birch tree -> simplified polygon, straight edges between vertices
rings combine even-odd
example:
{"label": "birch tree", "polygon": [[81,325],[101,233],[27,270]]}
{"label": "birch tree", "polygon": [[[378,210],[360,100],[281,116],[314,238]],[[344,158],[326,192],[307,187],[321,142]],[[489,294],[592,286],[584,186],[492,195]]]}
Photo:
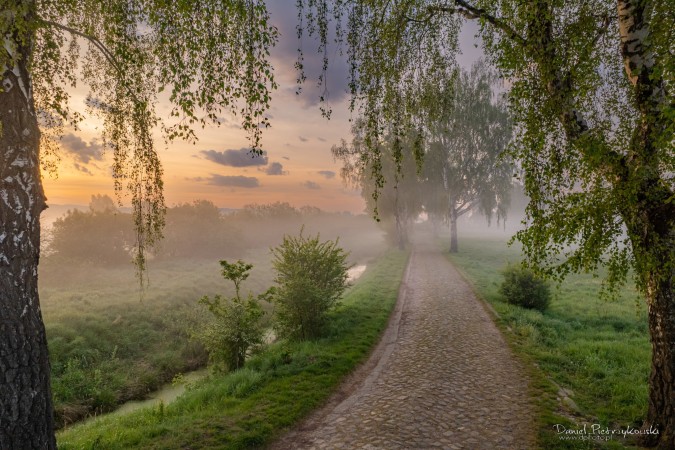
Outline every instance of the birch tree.
{"label": "birch tree", "polygon": [[[58,147],[58,137],[67,126],[75,126],[85,117],[69,103],[69,92],[79,81],[89,87],[88,110],[102,118],[104,146],[114,155],[113,176],[116,191],[130,191],[137,234],[138,268],[144,269],[143,249],[160,238],[163,221],[162,169],[151,133],[158,126],[167,139],[196,139],[196,127],[219,122],[218,116],[228,111],[241,115],[243,128],[249,132],[253,149],[259,149],[261,133],[268,123],[263,114],[269,105],[269,93],[275,87],[267,52],[278,36],[270,23],[264,2],[256,0],[170,1],[158,0],[0,0],[0,31],[3,41],[0,58],[0,449],[55,449],[47,346],[38,297],[37,272],[40,250],[40,214],[47,206],[41,182],[41,165],[48,168]],[[154,110],[158,93],[165,89],[173,106],[168,120],[161,119]]]}
{"label": "birch tree", "polygon": [[437,98],[448,97],[448,111],[444,113],[438,110],[428,116],[426,127],[429,131],[427,150],[424,156],[423,173],[424,179],[422,200],[431,218],[442,218],[450,224],[450,252],[458,252],[457,222],[459,218],[472,211],[478,211],[490,221],[495,214],[498,222],[505,219],[510,200],[512,185],[513,168],[508,157],[502,157],[511,137],[511,125],[506,105],[493,90],[497,81],[496,75],[484,61],[478,61],[469,71],[462,70],[455,83],[438,93]]}
{"label": "birch tree", "polygon": [[413,152],[414,147],[421,148],[417,135],[396,137],[389,134],[382,138],[375,152],[370,151],[364,141],[364,120],[358,119],[352,129],[353,138],[351,144],[343,140],[340,145],[333,146],[331,150],[335,159],[342,162],[341,177],[347,185],[361,190],[361,194],[366,203],[366,209],[373,214],[379,225],[385,231],[388,242],[402,249],[408,244],[410,226],[423,210],[422,185],[418,175],[418,168]]}
{"label": "birch tree", "polygon": [[415,112],[421,106],[415,91],[444,78],[456,49],[456,34],[459,20],[477,20],[485,53],[511,85],[509,100],[517,132],[513,154],[523,167],[526,193],[531,199],[527,209],[527,229],[517,234],[529,262],[548,275],[560,278],[573,271],[593,271],[602,265],[607,268],[606,288],[609,292],[621,288],[632,268],[635,283],[646,299],[652,352],[652,367],[649,382],[649,407],[643,430],[642,445],[664,449],[675,448],[675,200],[675,101],[673,93],[675,82],[675,17],[671,0],[571,0],[567,1],[469,0],[300,0],[301,31],[318,34],[322,42],[320,49],[327,53],[327,28],[336,23],[338,43],[345,44],[350,62],[353,106],[367,117],[366,144],[372,149],[384,123],[393,122],[402,128],[414,121]]}

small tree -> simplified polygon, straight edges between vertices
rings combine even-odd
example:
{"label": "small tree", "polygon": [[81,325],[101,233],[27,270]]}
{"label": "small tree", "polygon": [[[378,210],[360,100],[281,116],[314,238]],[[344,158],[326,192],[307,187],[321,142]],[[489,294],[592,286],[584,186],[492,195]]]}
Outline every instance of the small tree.
{"label": "small tree", "polygon": [[340,297],[348,285],[346,259],[347,255],[342,248],[338,247],[338,240],[321,242],[318,236],[310,238],[303,236],[302,231],[298,237],[285,236],[281,245],[271,250],[274,256],[273,265],[277,273],[275,281],[278,285],[274,298],[279,307],[277,317],[280,335],[294,339],[306,340],[319,337],[325,325],[327,313],[336,306]]}
{"label": "small tree", "polygon": [[232,281],[235,286],[235,297],[228,298],[217,295],[212,299],[207,296],[202,297],[199,302],[207,307],[214,317],[214,321],[194,335],[204,346],[208,352],[210,360],[218,370],[234,370],[243,367],[247,351],[251,348],[262,344],[264,332],[261,322],[264,312],[260,306],[259,301],[265,294],[255,299],[250,292],[246,299],[242,299],[240,295],[240,283],[248,278],[250,270],[253,266],[240,260],[232,264],[223,259],[220,263],[223,268],[222,273],[224,278]]}

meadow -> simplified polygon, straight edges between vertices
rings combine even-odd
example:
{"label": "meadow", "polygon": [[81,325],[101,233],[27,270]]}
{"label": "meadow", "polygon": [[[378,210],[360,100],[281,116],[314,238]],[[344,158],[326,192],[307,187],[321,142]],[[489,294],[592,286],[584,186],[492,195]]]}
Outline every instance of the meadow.
{"label": "meadow", "polygon": [[[150,274],[150,285],[142,293],[132,265],[114,268],[76,267],[69,265],[65,274],[57,267],[51,267],[48,260],[41,269],[41,300],[48,338],[52,371],[52,384],[57,422],[61,427],[90,415],[108,411],[129,400],[142,398],[177,375],[206,365],[207,355],[199,345],[189,339],[188,330],[206,317],[196,301],[202,295],[226,292],[230,289],[220,276],[218,261],[196,261],[164,262],[153,267]],[[262,269],[252,284],[270,282],[270,277]]]}
{"label": "meadow", "polygon": [[331,327],[324,338],[309,342],[276,342],[261,353],[251,357],[244,368],[227,374],[214,374],[190,387],[182,396],[172,403],[133,412],[123,416],[111,415],[66,428],[58,434],[59,449],[105,448],[109,449],[150,448],[249,448],[263,445],[276,437],[326,400],[343,378],[365,359],[387,324],[389,316],[397,298],[399,286],[407,258],[407,253],[393,250],[376,260],[345,295],[340,307],[332,313],[330,320]]}
{"label": "meadow", "polygon": [[[265,445],[325,401],[344,376],[363,360],[377,341],[395,301],[406,254],[392,251],[382,256],[385,246],[381,233],[364,218],[341,218],[318,215],[305,226],[304,232],[334,239],[341,229],[340,244],[351,252],[350,263],[368,263],[368,270],[348,292],[341,307],[333,314],[330,333],[320,341],[300,343],[277,342],[250,358],[244,369],[225,375],[212,375],[191,385],[183,396],[174,402],[123,415],[104,416],[78,425],[82,418],[112,410],[128,400],[141,399],[179,375],[207,365],[207,353],[189,337],[190,331],[207,319],[205,310],[196,302],[202,295],[232,294],[232,286],[221,277],[217,258],[193,257],[158,258],[150,264],[148,287],[141,293],[132,265],[106,267],[64,260],[53,254],[44,258],[40,273],[42,302],[51,353],[55,407],[61,431],[59,435],[59,448],[182,448],[198,442],[200,448],[245,448]],[[518,245],[508,247],[506,234],[461,234],[459,253],[447,255],[473,284],[477,294],[489,303],[506,338],[529,371],[532,397],[537,409],[539,448],[634,448],[634,441],[617,434],[607,441],[563,440],[556,430],[596,426],[611,430],[639,428],[646,412],[650,351],[645,306],[630,286],[613,302],[599,298],[601,279],[588,274],[573,275],[558,286],[552,284],[553,300],[545,313],[507,305],[499,293],[503,268],[522,259]],[[246,250],[227,256],[230,261],[241,257],[255,266],[242,288],[258,294],[274,283],[269,249],[287,232],[297,233],[302,226],[298,217],[271,228],[248,217],[233,221]],[[447,247],[446,237],[438,243]],[[264,305],[269,313],[274,305]]]}
{"label": "meadow", "polygon": [[630,427],[639,428],[647,411],[647,387],[650,365],[650,348],[647,325],[646,306],[629,284],[616,300],[609,301],[599,298],[601,279],[588,274],[573,274],[560,285],[551,285],[553,297],[548,309],[543,313],[510,305],[503,301],[498,289],[502,281],[501,272],[508,263],[518,263],[522,258],[518,245],[507,246],[507,238],[468,235],[461,238],[459,253],[447,255],[473,284],[478,295],[487,301],[497,314],[497,322],[514,349],[531,369],[532,393],[539,410],[539,436],[541,448],[615,448],[634,447],[634,441],[616,434],[608,441],[563,440],[556,431],[563,427],[576,430],[586,424],[589,431],[594,423],[608,430],[624,430]]}
{"label": "meadow", "polygon": [[[40,266],[40,289],[42,312],[46,327],[50,353],[54,405],[58,428],[111,410],[128,401],[142,399],[180,374],[206,366],[208,356],[201,345],[190,339],[190,333],[210,318],[209,314],[197,301],[204,295],[233,295],[232,284],[222,278],[219,258],[234,261],[240,258],[255,265],[243,288],[244,292],[261,293],[274,284],[270,248],[279,244],[284,234],[298,234],[303,227],[306,235],[322,232],[321,239],[334,239],[345,233],[339,244],[350,252],[349,263],[368,263],[384,250],[381,234],[367,217],[326,214],[314,209],[308,216],[283,205],[270,205],[262,217],[222,217],[213,206],[197,202],[175,208],[162,252],[150,261],[145,276],[146,287],[142,289],[129,257],[118,263],[102,263],[88,243],[105,255],[114,242],[106,240],[116,229],[102,236],[99,227],[102,222],[123,228],[124,214],[92,213],[70,216],[70,221],[61,226],[61,245],[48,246]],[[293,213],[291,217],[269,220],[269,208],[280,206],[283,213]],[[76,252],[69,246],[66,251],[56,251],[72,241],[83,247]],[[270,319],[273,305],[263,304]],[[208,214],[199,214],[199,208],[206,209]]]}

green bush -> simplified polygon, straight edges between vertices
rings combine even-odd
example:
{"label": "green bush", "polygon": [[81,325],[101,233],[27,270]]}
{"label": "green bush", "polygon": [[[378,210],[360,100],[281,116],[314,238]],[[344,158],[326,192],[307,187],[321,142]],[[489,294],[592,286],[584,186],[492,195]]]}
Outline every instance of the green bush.
{"label": "green bush", "polygon": [[301,340],[313,339],[321,336],[324,331],[327,313],[337,305],[339,299],[347,286],[347,270],[346,259],[347,255],[342,248],[338,247],[338,241],[320,242],[319,235],[310,238],[303,236],[302,231],[298,237],[284,236],[282,244],[271,251],[274,257],[273,264],[276,274],[275,282],[278,286],[274,293],[274,298],[278,306],[277,313],[277,326],[280,336]]}
{"label": "green bush", "polygon": [[521,266],[515,266],[509,265],[503,272],[504,280],[500,288],[500,292],[508,303],[530,309],[535,309],[541,311],[546,310],[549,304],[551,295],[549,287],[546,281],[537,276],[534,272]]}
{"label": "green bush", "polygon": [[240,369],[244,364],[247,351],[263,344],[264,330],[261,321],[264,312],[261,307],[258,300],[249,293],[247,299],[242,299],[240,295],[240,283],[248,278],[250,270],[253,266],[240,260],[235,263],[231,264],[224,260],[219,262],[223,268],[222,274],[224,278],[232,281],[235,285],[236,295],[232,298],[227,298],[217,295],[211,300],[208,296],[201,298],[199,302],[207,307],[214,317],[213,321],[200,330],[193,332],[193,336],[202,343],[208,352],[211,361],[216,369],[226,371]]}

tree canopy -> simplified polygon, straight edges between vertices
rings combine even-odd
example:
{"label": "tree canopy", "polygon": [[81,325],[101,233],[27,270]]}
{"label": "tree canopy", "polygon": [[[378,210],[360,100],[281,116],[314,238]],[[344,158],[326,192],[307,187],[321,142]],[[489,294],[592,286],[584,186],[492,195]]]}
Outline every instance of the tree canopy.
{"label": "tree canopy", "polygon": [[[19,59],[24,58],[31,78],[26,95],[32,95],[42,129],[42,166],[49,167],[58,155],[58,141],[66,126],[77,126],[85,117],[70,101],[71,88],[83,82],[90,90],[86,111],[103,119],[103,145],[114,155],[113,174],[116,192],[131,192],[134,220],[138,232],[139,264],[143,265],[143,249],[158,240],[164,222],[163,173],[152,132],[158,126],[167,140],[179,139],[197,140],[196,128],[212,124],[219,125],[223,114],[232,113],[241,117],[243,128],[248,132],[254,152],[260,150],[262,131],[270,124],[264,113],[269,106],[271,92],[276,86],[268,56],[277,39],[277,30],[270,24],[265,2],[256,0],[235,0],[202,2],[133,0],[104,2],[92,1],[55,0],[11,2],[0,16],[0,31],[5,38],[5,51],[0,51],[0,67],[15,67]],[[160,94],[171,102],[170,118],[159,117],[155,108]],[[18,50],[27,43],[31,43],[28,54]]]}
{"label": "tree canopy", "polygon": [[341,176],[347,185],[360,189],[368,211],[373,213],[386,234],[389,243],[403,248],[408,243],[408,231],[410,223],[417,217],[422,210],[421,186],[418,177],[418,167],[412,152],[418,138],[414,135],[395,136],[388,134],[382,137],[376,148],[376,155],[364,143],[365,121],[358,119],[352,128],[353,139],[350,143],[343,139],[341,144],[333,146],[331,150],[335,159],[342,162]]}
{"label": "tree canopy", "polygon": [[517,234],[530,264],[546,274],[560,278],[573,271],[607,267],[607,291],[619,289],[632,267],[636,283],[648,300],[653,357],[648,424],[660,429],[660,434],[647,436],[644,445],[675,446],[675,419],[672,414],[675,391],[671,382],[675,367],[675,201],[675,99],[675,54],[672,49],[675,20],[671,0],[572,0],[568,1],[466,0],[347,1],[343,0],[300,0],[301,30],[319,35],[323,51],[329,43],[326,30],[335,25],[338,44],[346,46],[350,63],[353,106],[362,112],[368,125],[363,142],[374,151],[383,126],[392,122],[396,128],[419,127],[416,111],[434,99],[424,95],[430,85],[443,83],[454,64],[458,24],[462,18],[479,21],[484,52],[509,84],[509,103],[516,129],[511,154],[522,164],[525,189],[531,200],[527,209],[527,228]]}
{"label": "tree canopy", "polygon": [[429,117],[427,124],[429,130],[428,143],[423,166],[425,211],[434,219],[449,221],[451,226],[451,252],[457,251],[457,219],[470,211],[477,211],[486,217],[489,223],[495,214],[498,222],[505,220],[510,201],[514,168],[505,152],[512,135],[511,123],[507,107],[501,95],[496,92],[498,78],[492,69],[483,61],[477,61],[470,70],[462,70],[455,83],[436,96],[440,99],[451,97],[443,102],[451,104],[448,112]]}

